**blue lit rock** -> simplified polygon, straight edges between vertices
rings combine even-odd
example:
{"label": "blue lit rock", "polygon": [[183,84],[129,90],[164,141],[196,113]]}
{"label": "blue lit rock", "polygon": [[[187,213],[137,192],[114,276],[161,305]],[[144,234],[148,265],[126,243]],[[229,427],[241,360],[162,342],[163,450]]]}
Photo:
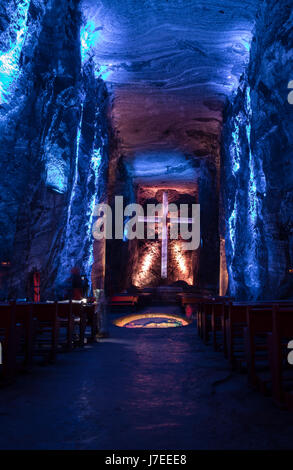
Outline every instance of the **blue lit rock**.
{"label": "blue lit rock", "polygon": [[223,198],[225,202],[226,250],[229,274],[229,294],[242,299],[275,298],[292,297],[293,280],[289,270],[293,263],[292,159],[293,155],[293,108],[287,101],[288,83],[292,76],[293,20],[292,5],[290,1],[279,2],[274,0],[266,0],[261,9],[257,21],[252,43],[249,67],[241,82],[237,95],[226,111],[226,121],[223,137]]}
{"label": "blue lit rock", "polygon": [[[107,165],[107,125],[105,117],[107,94],[102,80],[96,78],[94,67],[89,57],[82,65],[80,54],[80,32],[81,14],[78,0],[63,2],[55,0],[32,0],[27,14],[27,34],[21,49],[18,71],[1,110],[0,121],[0,145],[2,170],[0,210],[1,238],[0,246],[1,258],[11,260],[10,297],[31,297],[31,273],[34,269],[41,271],[41,290],[43,298],[66,294],[66,285],[72,266],[77,266],[89,276],[92,259],[92,242],[91,227],[93,206],[105,189],[103,174]],[[15,19],[8,7],[1,24],[8,28]],[[11,22],[6,25],[5,17]]]}
{"label": "blue lit rock", "polygon": [[[26,0],[16,1],[8,0],[0,4],[0,142],[1,164],[0,200],[0,259],[12,261],[10,295],[14,297],[31,297],[30,273],[35,269],[41,271],[43,298],[65,295],[71,268],[76,265],[89,276],[94,255],[96,272],[102,271],[101,254],[95,243],[93,254],[91,228],[95,203],[108,197],[111,203],[115,194],[124,195],[126,203],[137,200],[137,185],[143,186],[174,183],[184,193],[193,182],[198,188],[198,197],[202,207],[202,240],[197,285],[216,291],[218,282],[219,235],[218,222],[220,167],[223,173],[220,207],[220,234],[226,237],[226,253],[230,280],[229,293],[239,298],[287,297],[291,295],[292,283],[289,270],[293,265],[292,214],[292,106],[287,102],[288,84],[292,78],[292,4],[288,1],[223,0],[219,9],[217,0],[210,0],[207,5],[191,0],[157,0],[146,2],[111,0]],[[119,241],[116,246],[108,244],[108,283],[117,291],[131,283],[131,269],[138,252],[129,244]],[[112,95],[110,113],[113,136],[110,150],[106,115],[107,97],[105,82]],[[224,103],[239,86],[238,92],[225,110],[226,123],[222,138],[223,158],[220,166],[220,146]],[[249,64],[239,85],[239,79],[248,62],[251,34],[258,2],[260,7],[252,44]],[[120,272],[126,273],[122,284]]]}
{"label": "blue lit rock", "polygon": [[96,60],[102,65],[104,71],[103,75],[108,87],[114,94],[112,121],[121,138],[122,150],[126,156],[138,152],[164,150],[176,150],[197,156],[209,156],[218,143],[222,120],[222,108],[226,98],[238,86],[238,82],[248,60],[251,32],[257,9],[258,0],[209,0],[207,6],[204,1],[190,0],[150,0],[146,1],[130,0],[82,0],[83,9],[88,20],[94,22],[98,29],[99,39],[94,47]]}

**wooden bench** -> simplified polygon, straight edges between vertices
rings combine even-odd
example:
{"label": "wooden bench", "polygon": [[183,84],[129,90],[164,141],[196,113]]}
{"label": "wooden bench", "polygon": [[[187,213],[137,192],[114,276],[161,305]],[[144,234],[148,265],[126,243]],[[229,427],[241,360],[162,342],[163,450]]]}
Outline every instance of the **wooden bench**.
{"label": "wooden bench", "polygon": [[268,335],[269,339],[269,356],[272,379],[272,386],[273,398],[276,404],[280,405],[285,404],[291,409],[293,409],[293,366],[288,363],[288,356],[289,352],[288,348],[288,344],[293,338],[293,307],[287,307],[275,305],[273,309],[272,326],[272,333]]}
{"label": "wooden bench", "polygon": [[72,312],[74,317],[75,323],[75,324],[78,328],[78,338],[76,342],[76,345],[80,347],[84,347],[85,341],[85,335],[87,322],[87,318],[86,313],[82,306],[82,303],[74,302],[72,304]]}
{"label": "wooden bench", "polygon": [[206,303],[208,302],[207,299],[204,299],[204,300],[198,303],[197,306],[197,310],[196,314],[197,324],[198,334],[202,340],[204,337],[206,333],[205,329],[207,322],[206,322],[204,317],[207,312]]}
{"label": "wooden bench", "polygon": [[234,304],[231,302],[228,308],[227,318],[225,320],[226,339],[227,347],[227,357],[230,363],[233,367],[241,365],[245,359],[244,346],[244,329],[247,325],[246,320],[246,315],[247,305]]}
{"label": "wooden bench", "polygon": [[207,300],[202,297],[198,296],[195,296],[191,294],[182,294],[180,297],[180,301],[181,305],[183,308],[187,305],[197,305],[201,303],[202,301]]}
{"label": "wooden bench", "polygon": [[17,352],[19,347],[20,341],[20,330],[17,324],[16,319],[15,305],[11,304],[12,305],[0,305],[0,335],[2,363],[0,366],[1,372],[1,377],[4,382],[8,382],[12,381],[15,376],[17,369]]}
{"label": "wooden bench", "polygon": [[[226,354],[227,348],[226,341],[225,316],[225,310],[226,306],[225,302],[214,302],[212,306],[211,317],[211,321],[212,341],[214,350],[217,351],[221,349],[223,350],[224,354]],[[221,335],[221,341],[218,340],[219,334]],[[227,313],[227,308],[226,311]]]}
{"label": "wooden bench", "polygon": [[60,327],[60,321],[58,317],[58,303],[33,303],[33,318],[35,318],[37,323],[37,327],[34,351],[34,355],[40,355],[46,357],[49,361],[54,362],[57,356]]}
{"label": "wooden bench", "polygon": [[186,316],[190,317],[194,314],[196,316],[196,320],[197,330],[200,337],[201,335],[201,328],[202,324],[201,319],[202,321],[201,313],[203,304],[208,300],[198,295],[197,295],[189,293],[184,293],[180,295],[180,301],[181,307]]}
{"label": "wooden bench", "polygon": [[273,307],[268,305],[263,307],[254,307],[256,306],[247,307],[246,317],[247,325],[244,329],[244,341],[246,362],[249,382],[254,386],[258,386],[262,393],[266,393],[267,389],[268,381],[266,377],[266,373],[269,369],[268,350],[268,341],[267,334],[272,331],[272,315]]}
{"label": "wooden bench", "polygon": [[[70,302],[58,302],[58,316],[60,324],[60,328],[66,328],[66,339],[62,342],[61,338],[59,338],[59,344],[63,345],[67,351],[71,351],[75,345],[83,348],[84,344],[86,324],[86,314],[82,307],[81,302],[68,301]],[[78,327],[78,335],[75,333]]]}
{"label": "wooden bench", "polygon": [[22,326],[22,330],[21,343],[24,357],[23,362],[23,367],[27,368],[31,366],[33,361],[34,335],[33,310],[33,303],[20,303],[15,305],[15,309],[16,319],[17,323]]}
{"label": "wooden bench", "polygon": [[[259,301],[257,302],[230,302],[229,307],[228,316],[226,322],[227,348],[227,354],[231,364],[241,366],[245,364],[247,360],[244,342],[244,332],[247,327],[248,329],[247,319],[247,308],[260,309],[269,309],[278,304],[277,301]],[[288,301],[285,301],[281,304],[285,307],[289,305]],[[258,325],[260,329],[263,326]]]}
{"label": "wooden bench", "polygon": [[193,294],[184,294],[186,293],[179,295],[179,300],[181,307],[183,311],[186,316],[191,316],[195,314],[198,321],[198,311],[200,307],[200,305],[202,301],[202,297],[191,295]]}
{"label": "wooden bench", "polygon": [[89,327],[90,331],[89,335],[85,334],[87,341],[91,341],[92,342],[96,340],[96,336],[98,333],[98,323],[97,308],[97,304],[83,304],[82,308],[83,312],[85,315],[86,327]]}
{"label": "wooden bench", "polygon": [[205,344],[208,344],[209,340],[210,333],[212,330],[212,317],[213,301],[205,301],[205,302],[201,304],[201,307],[199,311],[200,334],[200,336],[203,340]]}
{"label": "wooden bench", "polygon": [[[207,344],[209,341],[211,335],[212,339],[212,343],[215,350],[223,349],[226,356],[227,345],[226,336],[225,322],[227,318],[227,307],[229,303],[230,298],[217,296],[213,299],[207,300],[204,301],[201,311],[201,336]],[[220,342],[218,341],[218,337],[221,337]]]}
{"label": "wooden bench", "polygon": [[138,302],[138,296],[122,295],[118,295],[116,296],[112,296],[110,299],[110,306],[113,307],[119,308],[123,307],[129,307],[133,310],[135,310]]}

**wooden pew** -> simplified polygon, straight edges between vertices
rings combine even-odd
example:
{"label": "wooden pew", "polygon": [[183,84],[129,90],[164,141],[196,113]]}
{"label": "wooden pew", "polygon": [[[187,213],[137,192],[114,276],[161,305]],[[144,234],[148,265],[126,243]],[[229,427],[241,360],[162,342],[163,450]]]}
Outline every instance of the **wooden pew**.
{"label": "wooden pew", "polygon": [[200,335],[206,345],[209,341],[210,332],[212,331],[212,317],[213,301],[207,301],[202,304],[202,307],[200,311]]}
{"label": "wooden pew", "polygon": [[82,303],[77,302],[73,302],[72,305],[72,312],[74,319],[75,323],[75,327],[79,328],[78,329],[78,339],[76,343],[79,347],[84,347],[85,341],[85,336],[87,321],[87,316],[82,304]]}
{"label": "wooden pew", "polygon": [[202,312],[204,303],[208,300],[200,296],[190,293],[184,293],[180,295],[180,300],[181,306],[185,314],[187,314],[187,309],[191,309],[194,314],[195,312],[196,318],[196,320],[198,335],[201,336],[202,330]]}
{"label": "wooden pew", "polygon": [[203,300],[207,300],[202,297],[194,295],[195,294],[187,294],[185,293],[180,295],[180,299],[181,305],[183,308],[187,305],[196,305],[200,304]]}
{"label": "wooden pew", "polygon": [[[84,343],[86,324],[86,314],[82,307],[81,302],[67,301],[69,302],[58,302],[58,315],[60,323],[60,327],[66,329],[66,340],[62,342],[61,338],[59,339],[59,343],[65,346],[66,351],[71,351],[74,346],[84,347]],[[77,328],[78,330],[78,336],[77,333]]]}
{"label": "wooden pew", "polygon": [[89,327],[90,331],[90,336],[86,335],[86,337],[87,341],[91,341],[92,342],[96,340],[96,336],[98,333],[98,325],[97,308],[97,304],[83,304],[82,308],[85,315],[86,326]]}
{"label": "wooden pew", "polygon": [[226,344],[227,342],[227,357],[232,366],[242,366],[246,363],[246,359],[244,341],[244,329],[247,328],[247,308],[268,307],[271,305],[263,302],[248,302],[229,302],[228,312],[225,316]]}
{"label": "wooden pew", "polygon": [[288,363],[288,344],[293,338],[293,307],[287,307],[275,305],[273,309],[272,328],[272,333],[268,335],[269,339],[269,355],[272,378],[272,386],[273,398],[276,404],[280,405],[285,404],[291,409],[293,409],[293,366]]}
{"label": "wooden pew", "polygon": [[246,364],[246,357],[244,341],[244,331],[247,326],[247,308],[270,307],[271,303],[265,302],[254,302],[248,301],[246,302],[230,302],[229,305],[225,321],[227,348],[227,358],[233,366]]}
{"label": "wooden pew", "polygon": [[[212,337],[213,347],[215,351],[221,350],[221,345],[223,350],[225,354],[226,348],[225,319],[225,302],[214,302],[212,306],[211,319],[211,325]],[[218,337],[219,332],[221,334],[222,338],[219,344]]]}
{"label": "wooden pew", "polygon": [[[277,305],[277,301],[263,301],[253,302],[229,302],[229,306],[224,308],[224,315],[222,319],[224,326],[225,335],[224,344],[227,351],[227,357],[232,366],[240,366],[247,365],[248,356],[247,347],[249,350],[249,343],[245,347],[245,341],[249,340],[247,337],[248,320],[247,313],[247,308],[254,309],[271,309],[273,305]],[[254,326],[260,330],[263,329],[265,335],[269,326],[267,323],[267,318],[259,324]],[[281,306],[286,307],[292,303],[289,301],[283,301]],[[267,346],[262,341],[262,345],[258,345],[259,349],[263,349],[264,352]]]}
{"label": "wooden pew", "polygon": [[112,296],[110,299],[110,306],[113,307],[131,307],[132,310],[135,310],[138,302],[138,296],[126,295],[118,295],[116,296]]}
{"label": "wooden pew", "polygon": [[[202,336],[206,343],[209,342],[211,335],[214,350],[219,350],[221,346],[226,356],[227,347],[225,323],[227,318],[227,314],[228,312],[227,307],[232,298],[216,296],[215,298],[205,301],[202,312]],[[221,336],[221,340],[219,344],[217,336]]]}
{"label": "wooden pew", "polygon": [[19,327],[17,324],[16,319],[15,304],[5,305],[0,305],[0,335],[2,363],[0,366],[2,379],[6,382],[12,381],[15,376],[17,368],[17,353],[19,345],[20,339],[20,334]]}
{"label": "wooden pew", "polygon": [[268,305],[263,307],[254,307],[256,306],[247,307],[246,317],[247,325],[244,330],[244,341],[246,362],[249,382],[254,386],[258,386],[262,393],[266,393],[268,381],[265,374],[269,367],[268,352],[268,343],[267,334],[272,331],[272,315],[273,307]]}
{"label": "wooden pew", "polygon": [[33,361],[34,336],[33,311],[33,307],[32,303],[16,303],[15,308],[16,320],[22,327],[23,334],[21,340],[24,355],[23,366],[26,368],[31,366]]}
{"label": "wooden pew", "polygon": [[33,303],[33,318],[36,319],[37,325],[36,340],[35,342],[34,355],[38,355],[45,356],[49,361],[54,362],[57,356],[60,327],[60,321],[58,317],[58,303]]}
{"label": "wooden pew", "polygon": [[244,360],[244,329],[247,325],[246,320],[246,315],[247,305],[243,304],[234,304],[230,301],[227,317],[225,321],[226,336],[227,348],[227,357],[232,366],[240,366]]}
{"label": "wooden pew", "polygon": [[[64,346],[67,351],[71,351],[73,348],[73,336],[74,332],[75,322],[72,306],[72,301],[67,302],[58,302],[58,315],[60,326],[59,339],[59,343]],[[65,327],[66,333],[66,337],[65,342],[61,340],[62,331]]]}
{"label": "wooden pew", "polygon": [[[237,361],[235,355],[241,353],[241,362],[244,358],[244,328],[247,327],[246,316],[246,312],[247,306],[255,307],[256,305],[249,302],[232,302],[228,297],[218,297],[213,300],[206,300],[199,311],[198,320],[198,324],[200,336],[208,343],[211,334],[213,346],[215,350],[223,349],[225,356],[235,365]],[[219,337],[221,338],[219,342]]]}
{"label": "wooden pew", "polygon": [[223,349],[225,358],[228,358],[228,351],[227,334],[226,323],[228,318],[229,310],[229,303],[227,302],[224,303],[223,315],[221,318],[222,325],[223,343]]}

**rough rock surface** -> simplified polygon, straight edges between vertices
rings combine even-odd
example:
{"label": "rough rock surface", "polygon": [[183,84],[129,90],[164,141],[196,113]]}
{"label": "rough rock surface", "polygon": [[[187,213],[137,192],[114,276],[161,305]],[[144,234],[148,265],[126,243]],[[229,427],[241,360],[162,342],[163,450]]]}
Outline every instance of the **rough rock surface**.
{"label": "rough rock surface", "polygon": [[247,299],[292,297],[293,278],[289,271],[293,264],[293,182],[292,178],[293,134],[292,120],[293,116],[293,106],[288,103],[288,83],[292,79],[293,47],[293,14],[291,1],[266,0],[262,5],[256,23],[251,49],[249,66],[242,80],[236,97],[226,111],[226,121],[222,140],[223,144],[223,180],[222,184],[226,227],[226,251],[229,274],[229,293],[238,298]]}
{"label": "rough rock surface", "polygon": [[[229,276],[229,293],[239,298],[289,297],[292,292],[293,243],[292,232],[292,106],[287,102],[288,84],[292,78],[292,1],[223,0],[219,9],[216,0],[201,3],[188,0],[138,2],[114,0],[8,0],[0,4],[0,141],[1,163],[0,199],[0,262],[11,261],[10,297],[31,297],[31,273],[35,270],[41,271],[41,290],[44,297],[65,296],[71,268],[76,265],[89,277],[94,261],[93,285],[99,287],[103,282],[105,253],[108,266],[108,280],[114,290],[120,290],[133,282],[132,269],[139,261],[137,245],[119,240],[107,243],[107,247],[93,243],[91,231],[95,202],[108,199],[112,205],[115,194],[124,195],[125,203],[138,201],[138,187],[182,187],[182,195],[192,183],[198,190],[201,213],[202,240],[196,270],[199,286],[217,288],[219,273],[219,254],[221,250],[221,292],[224,293],[227,277],[225,267],[225,246]],[[222,137],[222,166],[219,162],[224,103],[239,84],[239,89],[225,111],[225,127]],[[112,131],[109,136],[106,114],[108,99],[105,83],[112,93],[110,114]],[[258,5],[259,11],[250,47],[251,32]],[[222,170],[222,192],[219,205],[220,166]],[[246,66],[240,85],[239,78]]]}
{"label": "rough rock surface", "polygon": [[104,68],[104,76],[108,85],[115,95],[115,102],[113,112],[115,127],[120,130],[124,152],[128,154],[137,150],[157,150],[162,147],[187,151],[196,151],[195,155],[209,155],[208,143],[217,127],[217,121],[221,119],[221,104],[237,85],[246,63],[253,24],[259,0],[207,0],[203,2],[192,0],[150,0],[146,1],[128,0],[83,0],[83,9],[88,19],[98,28],[99,38],[94,52]]}
{"label": "rough rock surface", "polygon": [[[219,274],[218,193],[219,184],[220,138],[222,126],[222,115],[225,99],[237,85],[247,60],[252,27],[258,2],[247,0],[241,2],[234,0],[224,0],[219,3],[215,0],[200,2],[189,0],[153,0],[146,2],[111,0],[83,0],[83,9],[89,24],[96,28],[98,36],[95,54],[103,69],[103,76],[113,95],[111,113],[112,125],[120,139],[120,154],[110,154],[110,169],[121,156],[125,165],[133,165],[135,181],[139,172],[140,184],[158,187],[164,182],[171,187],[182,187],[193,181],[194,186],[201,186],[202,222],[203,243],[199,251],[200,264],[198,285],[217,287]],[[116,287],[117,271],[126,272],[130,265],[143,264],[143,258],[134,255],[137,247],[132,245],[129,263],[123,263],[126,246],[113,241],[107,261],[114,261],[111,277]],[[162,282],[158,274],[160,270],[158,262],[155,269],[157,282]],[[178,153],[178,158],[174,157],[174,152]],[[160,254],[158,249],[157,257],[159,261]]]}
{"label": "rough rock surface", "polygon": [[[91,226],[94,205],[105,189],[105,173],[107,166],[107,149],[108,145],[106,113],[107,94],[102,80],[95,75],[95,65],[89,56],[81,63],[81,46],[80,35],[81,15],[78,1],[34,0],[30,2],[16,2],[24,8],[17,16],[13,14],[14,2],[8,2],[2,15],[8,21],[1,23],[2,63],[6,53],[16,56],[17,48],[9,48],[15,39],[21,37],[21,31],[25,33],[16,62],[13,80],[1,95],[2,103],[0,112],[1,188],[0,212],[1,234],[1,259],[11,260],[10,294],[13,298],[31,297],[31,273],[36,270],[41,272],[41,290],[43,297],[63,296],[67,291],[66,280],[70,275],[70,267],[77,266],[89,277],[92,260],[92,241]],[[11,41],[3,41],[8,34]]]}

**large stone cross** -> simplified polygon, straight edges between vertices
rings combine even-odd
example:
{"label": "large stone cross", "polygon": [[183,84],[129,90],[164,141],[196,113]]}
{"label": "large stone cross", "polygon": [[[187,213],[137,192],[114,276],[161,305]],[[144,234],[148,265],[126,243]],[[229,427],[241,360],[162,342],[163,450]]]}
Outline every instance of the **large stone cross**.
{"label": "large stone cross", "polygon": [[176,217],[169,216],[168,194],[167,192],[163,192],[162,214],[157,216],[138,217],[138,221],[140,222],[161,224],[162,229],[161,234],[162,245],[161,246],[161,276],[163,279],[167,279],[167,275],[168,269],[167,270],[168,260],[168,226],[171,224],[187,224],[194,223],[194,218]]}

